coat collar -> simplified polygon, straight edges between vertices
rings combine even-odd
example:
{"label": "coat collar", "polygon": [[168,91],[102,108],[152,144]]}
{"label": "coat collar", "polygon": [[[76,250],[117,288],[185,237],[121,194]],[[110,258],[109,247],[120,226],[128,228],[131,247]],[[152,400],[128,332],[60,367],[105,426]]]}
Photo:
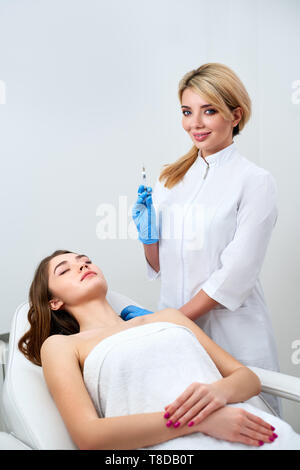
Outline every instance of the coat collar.
{"label": "coat collar", "polygon": [[201,155],[201,150],[200,148],[198,152],[198,156],[197,160],[202,164],[206,165],[205,161],[206,162],[211,166],[219,166],[229,159],[237,149],[235,142],[232,142],[230,145],[219,151],[206,157],[204,160]]}

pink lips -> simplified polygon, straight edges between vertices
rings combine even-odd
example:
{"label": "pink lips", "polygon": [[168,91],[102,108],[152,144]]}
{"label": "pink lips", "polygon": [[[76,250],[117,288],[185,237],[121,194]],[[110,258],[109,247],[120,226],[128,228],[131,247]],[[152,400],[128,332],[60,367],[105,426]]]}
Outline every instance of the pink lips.
{"label": "pink lips", "polygon": [[211,132],[207,132],[209,133],[205,133],[193,134],[193,135],[195,139],[195,140],[200,141],[204,140],[205,138],[209,136]]}
{"label": "pink lips", "polygon": [[85,279],[85,277],[92,274],[96,275],[98,273],[96,273],[92,271],[88,271],[81,277],[81,281]]}

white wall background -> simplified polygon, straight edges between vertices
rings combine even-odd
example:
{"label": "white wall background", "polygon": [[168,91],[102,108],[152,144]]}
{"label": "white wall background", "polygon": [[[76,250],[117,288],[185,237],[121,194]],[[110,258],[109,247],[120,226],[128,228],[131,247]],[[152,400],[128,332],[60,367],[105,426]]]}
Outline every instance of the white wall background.
{"label": "white wall background", "polygon": [[[149,308],[156,309],[160,282],[147,282],[142,245],[132,238],[99,240],[96,230],[100,217],[95,214],[102,203],[112,204],[119,215],[119,197],[129,205],[135,203],[137,187],[140,183],[141,163],[145,162],[150,180],[153,185],[163,164],[174,161],[190,148],[191,142],[181,127],[181,116],[177,94],[178,82],[186,72],[206,62],[221,62],[231,67],[242,79],[253,101],[253,118],[235,142],[246,157],[270,171],[276,178],[279,190],[279,218],[268,250],[261,277],[273,321],[282,372],[300,377],[300,365],[292,362],[292,343],[300,338],[300,313],[298,304],[299,274],[299,156],[300,93],[292,85],[300,87],[299,33],[300,5],[299,0],[151,0],[104,1],[100,0],[0,0],[0,80],[5,83],[5,104],[0,105],[1,242],[0,299],[1,305],[0,334],[8,332],[12,315],[19,304],[28,298],[28,291],[35,268],[41,259],[59,248],[87,254],[102,268],[111,289],[122,292]],[[285,417],[300,433],[300,405],[284,403]]]}

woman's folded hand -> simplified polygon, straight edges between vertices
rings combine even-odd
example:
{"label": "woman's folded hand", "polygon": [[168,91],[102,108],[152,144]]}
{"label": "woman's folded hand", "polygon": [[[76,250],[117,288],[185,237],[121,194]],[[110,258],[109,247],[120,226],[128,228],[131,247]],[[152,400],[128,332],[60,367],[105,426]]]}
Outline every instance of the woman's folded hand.
{"label": "woman's folded hand", "polygon": [[199,424],[212,413],[218,409],[226,405],[226,398],[219,389],[212,384],[203,384],[198,382],[194,382],[172,403],[165,407],[165,414],[164,416],[167,421],[166,425],[176,427],[186,425],[191,426]]}
{"label": "woman's folded hand", "polygon": [[218,439],[220,439],[231,442],[236,442],[252,446],[259,447],[266,443],[270,444],[278,437],[273,426],[257,416],[241,408],[235,407],[231,407],[230,405],[222,408],[213,413],[203,422],[193,428],[194,430]]}

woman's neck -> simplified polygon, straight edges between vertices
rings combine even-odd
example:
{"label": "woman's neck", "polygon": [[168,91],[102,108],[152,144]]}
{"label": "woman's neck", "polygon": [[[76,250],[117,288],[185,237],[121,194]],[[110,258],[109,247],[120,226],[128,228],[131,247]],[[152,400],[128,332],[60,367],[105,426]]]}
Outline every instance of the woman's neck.
{"label": "woman's neck", "polygon": [[103,299],[96,299],[88,300],[78,306],[73,306],[68,308],[71,314],[75,317],[79,324],[80,328],[80,332],[98,328],[105,328],[115,326],[119,324],[123,324],[124,321],[117,312],[115,312],[111,306],[105,298]]}

